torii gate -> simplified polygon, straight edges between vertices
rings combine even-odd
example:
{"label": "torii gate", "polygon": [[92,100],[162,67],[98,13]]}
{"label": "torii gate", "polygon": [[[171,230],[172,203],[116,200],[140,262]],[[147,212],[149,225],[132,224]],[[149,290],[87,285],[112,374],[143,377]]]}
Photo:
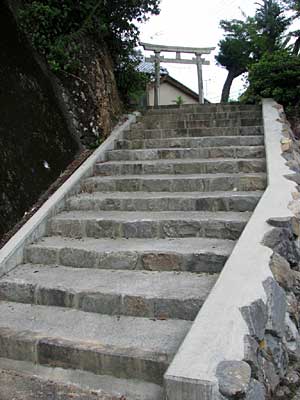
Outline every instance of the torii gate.
{"label": "torii gate", "polygon": [[[204,104],[203,82],[203,76],[202,65],[210,65],[210,62],[202,58],[202,54],[209,54],[215,49],[214,47],[202,48],[179,47],[175,46],[169,46],[150,44],[141,42],[140,45],[145,49],[143,50],[153,51],[155,55],[145,59],[146,61],[155,63],[155,83],[154,104],[155,108],[159,106],[160,77],[160,63],[163,62],[168,63],[191,64],[197,65],[198,76],[199,98],[199,103]],[[166,58],[159,54],[162,52],[171,52],[176,53],[176,59]],[[190,59],[182,59],[180,53],[195,54],[196,58]]]}

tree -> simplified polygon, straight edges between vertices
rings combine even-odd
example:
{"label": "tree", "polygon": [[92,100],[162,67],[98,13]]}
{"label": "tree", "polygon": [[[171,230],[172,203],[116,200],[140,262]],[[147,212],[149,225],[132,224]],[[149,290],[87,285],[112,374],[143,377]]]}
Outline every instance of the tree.
{"label": "tree", "polygon": [[159,0],[86,0],[46,0],[24,0],[19,15],[21,27],[30,38],[35,49],[46,58],[50,66],[55,71],[76,69],[77,53],[81,35],[86,34],[96,35],[100,40],[104,40],[109,46],[114,60],[119,63],[131,53],[137,42],[139,34],[139,30],[136,23],[146,21],[150,14],[159,14]]}
{"label": "tree", "polygon": [[265,53],[259,61],[251,66],[248,79],[250,83],[249,87],[240,100],[248,102],[254,102],[263,97],[272,97],[278,102],[286,106],[294,105],[299,102],[300,96],[300,59],[298,56],[291,54],[286,50],[280,50],[273,53]]}
{"label": "tree", "polygon": [[276,51],[283,47],[283,37],[284,33],[291,22],[291,20],[284,15],[284,8],[275,0],[262,0],[261,3],[257,3],[258,7],[254,17],[245,17],[245,20],[221,21],[220,25],[225,32],[225,39],[221,40],[219,44],[220,50],[216,59],[218,63],[225,67],[228,71],[228,75],[223,88],[221,102],[227,102],[229,98],[230,90],[232,83],[235,78],[248,71],[250,66],[255,62],[259,61],[264,54]]}
{"label": "tree", "polygon": [[283,45],[283,36],[291,21],[284,13],[284,9],[276,0],[262,0],[261,4],[259,3],[254,17],[256,29],[254,34],[252,37],[255,47],[255,54],[258,59],[266,52],[270,53],[282,49]]}
{"label": "tree", "polygon": [[[292,20],[295,20],[300,18],[300,1],[298,0],[283,0],[283,3],[285,7],[288,11],[292,12]],[[298,55],[300,51],[300,30],[295,30],[297,31],[293,31],[290,35],[290,38],[294,37],[296,39],[293,45],[293,54]]]}
{"label": "tree", "polygon": [[251,23],[250,19],[243,21],[237,19],[229,21],[221,20],[220,25],[226,33],[226,37],[219,42],[219,54],[215,57],[218,63],[227,69],[228,74],[222,90],[221,102],[228,102],[231,87],[234,79],[247,71],[247,69],[252,51],[252,45],[249,34],[249,26]]}

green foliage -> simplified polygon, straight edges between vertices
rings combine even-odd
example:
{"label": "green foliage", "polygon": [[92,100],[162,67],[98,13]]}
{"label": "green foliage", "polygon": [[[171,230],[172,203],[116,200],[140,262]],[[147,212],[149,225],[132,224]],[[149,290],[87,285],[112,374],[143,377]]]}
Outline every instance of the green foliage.
{"label": "green foliage", "polygon": [[254,102],[263,97],[267,98],[271,97],[283,105],[288,106],[295,104],[300,99],[300,58],[284,50],[283,50],[272,53],[266,53],[259,62],[255,64],[250,68],[249,77],[250,86],[246,92],[241,98],[241,101]]}
{"label": "green foliage", "polygon": [[222,101],[228,101],[231,86],[234,79],[249,70],[254,63],[258,62],[265,53],[269,53],[280,50],[283,46],[283,40],[286,29],[291,24],[291,19],[286,17],[284,13],[284,9],[277,0],[261,0],[261,3],[256,3],[258,7],[254,17],[246,17],[244,14],[245,19],[241,20],[221,21],[220,26],[225,32],[225,38],[220,41],[219,46],[219,53],[216,57],[217,62],[228,70],[228,75],[223,88],[222,97]]}
{"label": "green foliage", "polygon": [[283,35],[287,28],[291,24],[291,19],[284,14],[284,8],[275,0],[261,0],[261,4],[258,3],[258,7],[254,18],[256,27],[255,34],[251,36],[255,47],[256,57],[259,58],[266,52],[272,52],[282,48],[282,43]]}
{"label": "green foliage", "polygon": [[180,106],[184,104],[184,100],[183,100],[182,96],[179,96],[175,99],[177,100],[172,101],[178,106]]}
{"label": "green foliage", "polygon": [[225,32],[225,38],[219,42],[219,53],[216,57],[217,62],[228,70],[228,75],[223,87],[221,101],[224,102],[228,102],[231,86],[234,79],[240,75],[247,71],[248,65],[250,61],[253,50],[253,47],[250,36],[251,26],[253,22],[249,17],[244,21],[235,19],[230,21],[221,21],[220,25]]}
{"label": "green foliage", "polygon": [[[299,19],[300,17],[300,1],[298,0],[282,0],[283,3],[287,11],[291,12],[292,13],[292,17],[291,17],[293,21]],[[289,38],[287,39],[296,38],[296,40],[293,45],[292,48],[293,54],[294,54],[298,55],[300,51],[300,30],[296,30],[294,31],[289,33]]]}
{"label": "green foliage", "polygon": [[137,71],[137,67],[140,63],[142,59],[141,54],[133,51],[132,54],[120,63],[119,64],[116,69],[115,74],[118,86],[120,93],[125,104],[138,103],[139,100],[146,91],[147,84],[150,80],[150,76],[144,73]]}
{"label": "green foliage", "polygon": [[134,21],[142,22],[146,20],[150,14],[159,14],[159,0],[83,0],[24,0],[24,5],[19,13],[20,25],[30,38],[35,49],[46,58],[51,68],[55,71],[65,70],[74,71],[78,66],[78,55],[81,35],[88,33],[97,36],[108,43],[114,59],[119,65],[131,53],[138,39],[139,31]]}
{"label": "green foliage", "polygon": [[249,27],[250,21],[244,21],[234,19],[236,20],[227,21],[223,20],[220,22],[220,26],[225,32],[225,38],[220,41],[219,46],[220,50],[218,55],[216,57],[217,62],[228,70],[234,69],[235,70],[244,72],[246,69],[249,62],[249,58],[252,51],[252,48],[249,33]]}

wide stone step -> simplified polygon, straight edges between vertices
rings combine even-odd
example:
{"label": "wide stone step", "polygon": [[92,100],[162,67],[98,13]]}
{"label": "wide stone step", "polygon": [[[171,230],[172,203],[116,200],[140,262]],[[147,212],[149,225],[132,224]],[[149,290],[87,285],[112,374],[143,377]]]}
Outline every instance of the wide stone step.
{"label": "wide stone step", "polygon": [[28,361],[22,361],[0,358],[0,376],[1,400],[69,400],[73,399],[82,400],[114,400],[118,399],[135,400],[163,400],[163,388],[155,384],[143,381],[139,381],[132,379],[121,379],[106,375],[96,375],[90,372],[80,370],[66,369],[57,367],[53,368],[36,364]]}
{"label": "wide stone step", "polygon": [[206,159],[202,160],[196,159],[172,159],[156,160],[134,161],[113,161],[95,164],[95,175],[107,176],[118,175],[169,174],[203,174],[226,173],[249,173],[264,172],[266,169],[266,164],[265,159]]}
{"label": "wide stone step", "polygon": [[188,211],[253,211],[260,199],[263,192],[258,191],[254,192],[214,192],[210,193],[188,192],[175,192],[171,193],[161,192],[118,192],[106,193],[96,192],[92,194],[85,193],[72,197],[67,200],[67,206],[68,210],[79,210],[86,211],[90,210],[97,211]]}
{"label": "wide stone step", "polygon": [[257,112],[262,111],[261,105],[232,104],[206,104],[202,105],[198,104],[192,105],[183,105],[179,107],[173,105],[165,106],[161,106],[158,108],[148,107],[147,114],[152,114],[156,115],[165,114],[175,114],[196,113],[200,114],[204,113],[229,112],[240,112],[244,111],[253,112]]}
{"label": "wide stone step", "polygon": [[219,239],[196,238],[166,239],[118,239],[114,240],[85,238],[79,240],[59,237],[46,237],[37,243],[28,246],[25,250],[25,262],[36,264],[62,265],[77,268],[84,268],[128,270],[169,271],[180,271],[212,273],[220,272],[232,251],[235,245],[234,241]]}
{"label": "wide stone step", "polygon": [[265,173],[237,174],[226,174],[220,173],[218,174],[204,174],[182,175],[130,175],[106,177],[95,177],[89,178],[82,183],[82,191],[90,193],[98,191],[103,192],[109,192],[113,191],[122,192],[134,192],[138,191],[155,192],[180,192],[184,191],[189,192],[236,191],[249,191],[264,190],[267,183],[267,178]]}
{"label": "wide stone step", "polygon": [[[205,154],[206,149],[202,148],[209,148],[216,149],[214,148],[224,147],[224,151],[229,150],[231,146],[236,148],[237,153],[242,147],[259,146],[264,146],[264,136],[220,136],[198,137],[190,138],[184,137],[164,139],[129,140],[120,140],[115,142],[115,147],[117,150],[121,150],[158,149],[173,149],[177,150],[181,148],[186,149],[200,150]],[[196,149],[200,147],[202,149]]]}
{"label": "wide stone step", "polygon": [[169,148],[147,149],[121,150],[108,151],[107,156],[109,161],[124,161],[147,160],[177,159],[196,159],[237,158],[242,159],[261,158],[265,157],[265,151],[264,146],[227,146],[229,147],[183,148]]}
{"label": "wide stone step", "polygon": [[123,139],[128,140],[163,139],[176,138],[180,138],[184,137],[189,138],[198,137],[231,136],[263,136],[263,127],[260,125],[257,126],[221,127],[206,128],[208,127],[185,129],[187,128],[167,129],[141,129],[140,127],[136,126],[124,133]]}
{"label": "wide stone step", "polygon": [[245,118],[227,119],[210,119],[208,120],[199,118],[195,120],[170,121],[164,118],[160,119],[159,118],[152,120],[147,121],[143,119],[143,122],[137,122],[131,129],[179,129],[204,128],[227,127],[259,126],[262,125],[262,117],[252,117],[250,116]]}
{"label": "wide stone step", "polygon": [[220,212],[216,213],[208,212],[123,212],[113,211],[109,212],[105,211],[100,212],[90,211],[73,211],[69,212],[64,212],[51,219],[48,224],[48,230],[51,235],[78,238],[86,237],[101,238],[155,238],[159,239],[168,238],[201,237],[227,239],[234,240],[238,239],[249,219],[251,214],[248,212],[241,213],[231,212]]}
{"label": "wide stone step", "polygon": [[122,271],[118,270],[80,269],[54,265],[50,266],[46,265],[24,264],[14,270],[0,280],[0,301],[6,301],[50,306],[67,307],[77,309],[88,312],[101,314],[131,316],[162,319],[173,319],[194,320],[200,309],[218,278],[218,274],[196,274],[185,272]]}
{"label": "wide stone step", "polygon": [[178,320],[154,320],[132,317],[102,315],[57,307],[50,307],[8,302],[0,302],[0,357],[32,362],[50,366],[85,370],[101,375],[110,375],[120,378],[133,378],[161,384],[163,380],[163,375],[174,355],[191,326],[191,322]]}
{"label": "wide stone step", "polygon": [[262,111],[250,110],[252,111],[237,111],[209,112],[199,113],[195,112],[175,113],[154,114],[148,113],[142,116],[138,117],[138,122],[153,123],[164,121],[172,122],[175,121],[188,121],[203,120],[207,121],[230,120],[253,119],[262,119]]}

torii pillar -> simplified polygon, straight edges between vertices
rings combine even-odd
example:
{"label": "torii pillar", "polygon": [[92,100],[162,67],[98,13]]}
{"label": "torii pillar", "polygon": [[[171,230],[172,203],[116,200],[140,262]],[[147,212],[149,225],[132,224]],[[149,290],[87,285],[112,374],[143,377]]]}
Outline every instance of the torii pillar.
{"label": "torii pillar", "polygon": [[[214,47],[204,48],[195,48],[185,47],[169,46],[157,45],[145,43],[140,43],[141,46],[143,46],[144,50],[153,51],[155,55],[150,57],[151,58],[146,58],[146,61],[153,62],[155,63],[155,81],[154,102],[154,106],[157,108],[159,105],[160,79],[160,66],[161,62],[170,63],[188,64],[192,64],[197,65],[198,78],[199,98],[199,103],[204,105],[203,77],[202,65],[210,65],[209,61],[202,58],[202,54],[209,54],[215,49]],[[166,58],[161,56],[161,52],[176,52],[176,59]],[[181,53],[194,54],[196,57],[192,59],[181,59]]]}

